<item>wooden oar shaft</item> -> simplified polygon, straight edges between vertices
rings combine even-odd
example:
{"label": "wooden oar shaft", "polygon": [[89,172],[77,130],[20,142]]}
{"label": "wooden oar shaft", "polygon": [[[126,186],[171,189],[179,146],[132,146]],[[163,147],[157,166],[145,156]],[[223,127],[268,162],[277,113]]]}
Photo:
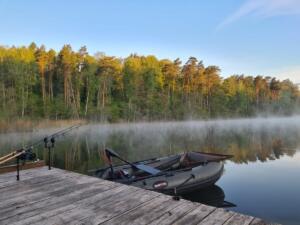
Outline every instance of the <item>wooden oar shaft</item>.
{"label": "wooden oar shaft", "polygon": [[24,152],[23,150],[22,152],[16,153],[13,155],[9,157],[2,160],[0,160],[0,165],[5,163],[6,162],[7,162],[23,154]]}

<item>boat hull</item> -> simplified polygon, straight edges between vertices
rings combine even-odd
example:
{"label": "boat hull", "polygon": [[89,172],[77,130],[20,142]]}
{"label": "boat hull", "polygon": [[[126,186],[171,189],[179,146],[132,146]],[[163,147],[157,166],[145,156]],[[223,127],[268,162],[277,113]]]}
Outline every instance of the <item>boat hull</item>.
{"label": "boat hull", "polygon": [[160,176],[150,178],[132,183],[131,185],[149,190],[161,192],[171,194],[180,194],[190,192],[199,189],[205,188],[214,184],[219,180],[222,175],[224,167],[223,162],[213,162],[195,167],[190,170],[182,171],[178,171]]}
{"label": "boat hull", "polygon": [[[144,171],[135,169],[130,165],[126,164],[113,167],[114,174],[112,177],[111,167],[101,169],[94,171],[94,175],[101,178],[146,189],[149,190],[173,194],[185,193],[210,186],[216,183],[222,175],[224,167],[223,159],[229,156],[206,153],[196,152],[190,152],[185,155],[185,153],[177,155],[151,159],[133,163],[136,165],[146,165],[152,168],[159,169],[160,173],[154,175],[150,175]],[[184,157],[185,161],[181,161]]]}

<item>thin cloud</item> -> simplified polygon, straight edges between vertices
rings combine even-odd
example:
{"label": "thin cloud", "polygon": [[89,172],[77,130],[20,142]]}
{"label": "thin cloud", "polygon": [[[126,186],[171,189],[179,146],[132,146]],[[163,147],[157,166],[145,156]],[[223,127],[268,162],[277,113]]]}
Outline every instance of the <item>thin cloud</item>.
{"label": "thin cloud", "polygon": [[300,1],[298,0],[248,0],[243,4],[234,12],[230,15],[223,21],[217,26],[217,29],[220,29],[230,24],[235,22],[243,17],[250,15],[253,15],[259,17],[271,17],[276,16],[287,15],[300,14]]}
{"label": "thin cloud", "polygon": [[277,74],[276,76],[280,79],[289,79],[294,82],[300,84],[300,66],[294,66],[292,67],[288,67],[280,69],[277,71],[273,71],[273,74]]}

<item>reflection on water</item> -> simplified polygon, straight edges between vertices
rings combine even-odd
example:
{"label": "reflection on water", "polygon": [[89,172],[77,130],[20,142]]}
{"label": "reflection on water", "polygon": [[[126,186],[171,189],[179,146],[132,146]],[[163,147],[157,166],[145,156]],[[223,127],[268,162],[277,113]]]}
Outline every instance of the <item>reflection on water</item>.
{"label": "reflection on water", "polygon": [[225,166],[226,171],[222,178],[216,183],[223,189],[226,196],[226,200],[233,202],[238,206],[232,210],[263,218],[267,220],[290,225],[300,225],[300,197],[299,193],[300,187],[300,152],[298,149],[293,157],[285,155],[278,160],[274,160],[265,162],[253,162],[246,164],[238,164],[231,162],[227,162]]}
{"label": "reflection on water", "polygon": [[[213,189],[191,194],[185,197],[193,201],[200,199],[208,204],[215,204],[222,193],[226,195],[226,200],[238,205],[233,210],[268,219],[272,221],[287,224],[298,224],[300,220],[300,214],[295,212],[300,208],[299,192],[300,188],[300,161],[298,149],[300,145],[300,116],[285,118],[270,118],[248,119],[206,121],[124,124],[104,125],[96,124],[82,127],[57,141],[53,156],[54,164],[57,167],[84,173],[91,169],[105,166],[101,156],[101,151],[106,147],[114,149],[123,157],[131,161],[136,161],[149,158],[174,154],[185,151],[202,151],[235,155],[232,159],[226,163],[224,175]],[[26,133],[4,134],[0,135],[0,155],[11,150],[15,146],[20,146],[57,131],[58,129],[52,129]],[[44,159],[48,156],[45,150],[35,149],[39,159]],[[208,200],[203,200],[205,196],[219,196]]]}
{"label": "reflection on water", "polygon": [[237,206],[233,203],[226,201],[225,200],[225,194],[222,188],[216,185],[213,185],[213,186],[202,189],[197,190],[186,194],[182,195],[183,198],[189,200],[212,206],[222,208],[226,208],[235,207]]}

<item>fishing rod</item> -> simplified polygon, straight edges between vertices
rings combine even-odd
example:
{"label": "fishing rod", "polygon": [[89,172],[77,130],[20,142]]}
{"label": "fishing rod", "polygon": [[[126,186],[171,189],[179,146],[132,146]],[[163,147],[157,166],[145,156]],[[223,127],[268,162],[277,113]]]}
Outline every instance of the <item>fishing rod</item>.
{"label": "fishing rod", "polygon": [[49,135],[44,138],[29,145],[25,146],[10,153],[0,158],[0,165],[5,163],[15,158],[17,159],[17,180],[19,180],[19,161],[22,160],[25,162],[27,160],[34,160],[36,157],[35,153],[32,152],[33,148],[38,146],[44,143],[44,147],[48,149],[48,161],[49,170],[51,170],[51,149],[54,148],[55,143],[55,139],[61,136],[65,136],[68,133],[74,129],[78,128],[83,125],[81,124],[77,124],[79,125],[74,125],[72,126],[59,131],[53,134]]}
{"label": "fishing rod", "polygon": [[15,151],[4,156],[0,158],[0,165],[5,163],[23,154],[24,153],[26,152],[22,149],[18,149],[20,150],[15,150]]}
{"label": "fishing rod", "polygon": [[32,150],[33,148],[38,146],[46,142],[48,143],[49,140],[56,140],[54,139],[60,136],[63,136],[72,130],[80,127],[83,124],[78,124],[80,125],[74,125],[72,126],[59,131],[44,138],[29,145],[25,146],[10,153],[0,158],[0,165],[10,160],[19,156],[27,151]]}
{"label": "fishing rod", "polygon": [[72,126],[59,131],[44,138],[29,145],[25,146],[10,153],[4,156],[0,157],[0,164],[2,164],[10,160],[11,159],[16,157],[23,153],[27,149],[36,147],[47,141],[60,136],[63,136],[70,131],[76,128],[78,128],[83,125],[81,124],[77,125],[74,125]]}
{"label": "fishing rod", "polygon": [[59,131],[44,138],[38,141],[37,141],[30,145],[26,145],[31,147],[33,147],[31,148],[36,147],[54,138],[56,138],[60,136],[63,136],[68,133],[72,130],[80,127],[81,126],[83,125],[81,124],[77,124],[79,125],[74,125]]}
{"label": "fishing rod", "polygon": [[41,144],[44,143],[44,148],[47,149],[48,149],[48,169],[51,170],[51,149],[53,149],[55,145],[55,139],[61,136],[64,136],[72,130],[80,127],[83,124],[78,124],[80,125],[74,125],[70,127],[55,133],[49,136],[48,136],[41,140],[37,142],[36,141],[36,146]]}

